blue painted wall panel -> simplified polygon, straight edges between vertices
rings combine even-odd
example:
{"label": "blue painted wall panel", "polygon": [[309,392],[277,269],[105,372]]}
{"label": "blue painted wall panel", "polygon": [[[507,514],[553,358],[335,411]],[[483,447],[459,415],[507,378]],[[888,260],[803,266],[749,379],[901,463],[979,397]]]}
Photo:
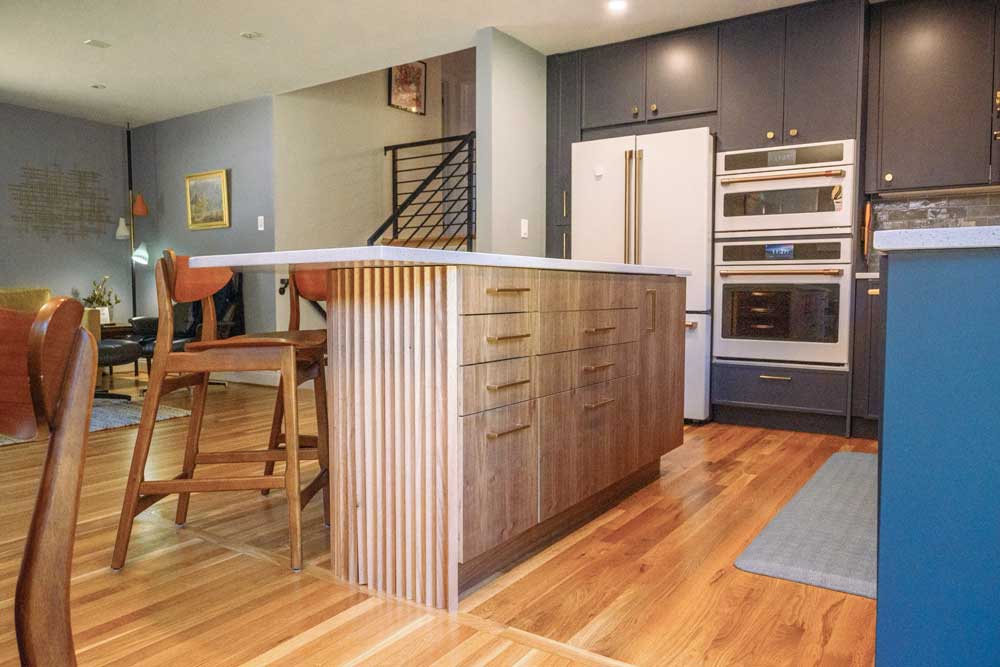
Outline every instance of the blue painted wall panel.
{"label": "blue painted wall panel", "polygon": [[1000,249],[891,253],[888,276],[885,402],[880,509],[877,651],[878,667],[966,665],[1000,665]]}

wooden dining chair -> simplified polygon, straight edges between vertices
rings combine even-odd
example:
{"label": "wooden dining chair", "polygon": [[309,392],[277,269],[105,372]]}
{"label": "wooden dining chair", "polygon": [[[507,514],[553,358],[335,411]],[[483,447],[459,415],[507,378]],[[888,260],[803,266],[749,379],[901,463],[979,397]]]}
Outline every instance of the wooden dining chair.
{"label": "wooden dining chair", "polygon": [[[300,378],[314,380],[315,403],[318,427],[316,435],[299,434],[299,448],[317,448],[321,472],[327,482],[329,477],[328,462],[328,424],[325,364],[325,355],[323,362],[315,365],[310,359],[300,360],[299,365]],[[301,299],[326,302],[328,270],[309,270],[305,271],[290,271],[288,289],[290,298],[288,331],[301,331]],[[285,442],[285,435],[282,429],[284,410],[283,406],[284,384],[280,382],[275,404],[268,443],[268,450],[278,450]],[[330,526],[330,490],[328,482],[324,486],[323,504],[325,525]],[[274,460],[265,462],[264,475],[273,475],[275,464]],[[314,334],[326,344],[326,329],[314,330]],[[261,493],[268,496],[270,490],[264,488]]]}
{"label": "wooden dining chair", "polygon": [[27,440],[36,436],[39,424],[48,429],[48,447],[16,587],[14,609],[16,636],[22,666],[76,665],[70,615],[69,593],[72,557],[97,364],[96,340],[80,326],[84,307],[77,301],[66,298],[49,299],[37,314],[0,309],[0,432]]}
{"label": "wooden dining chair", "polygon": [[[325,355],[325,332],[305,331],[268,332],[218,340],[213,295],[227,284],[233,275],[229,268],[192,269],[187,258],[167,249],[155,269],[159,320],[150,376],[126,488],[111,568],[121,569],[126,558],[134,517],[171,493],[179,496],[175,519],[179,526],[186,522],[191,493],[283,488],[287,495],[291,568],[301,570],[301,509],[328,481],[324,450],[320,473],[304,490],[300,486],[299,460],[319,460],[321,448],[299,449],[297,392],[282,392],[285,448],[277,449],[199,452],[199,440],[211,371],[279,371],[281,386],[292,387],[319,376]],[[168,393],[186,387],[194,388],[182,472],[170,480],[146,480],[144,474],[160,399]],[[187,343],[183,352],[172,351],[173,303],[201,301],[203,323],[199,341]],[[194,478],[198,464],[239,464],[284,461],[284,477],[270,475]],[[325,419],[325,398],[317,410],[319,419]],[[321,423],[320,432],[326,432],[327,424]]]}

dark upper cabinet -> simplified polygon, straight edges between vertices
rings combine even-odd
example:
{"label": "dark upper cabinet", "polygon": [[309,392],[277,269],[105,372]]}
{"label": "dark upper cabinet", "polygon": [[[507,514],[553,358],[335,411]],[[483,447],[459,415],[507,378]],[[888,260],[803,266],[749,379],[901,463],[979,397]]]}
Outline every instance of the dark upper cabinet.
{"label": "dark upper cabinet", "polygon": [[863,22],[863,7],[860,2],[839,0],[810,3],[787,10],[785,30],[783,143],[788,144],[841,140],[856,136]]}
{"label": "dark upper cabinet", "polygon": [[646,80],[645,69],[645,42],[637,40],[595,48],[582,52],[582,128],[589,128],[641,121],[646,120],[645,89]]}
{"label": "dark upper cabinet", "polygon": [[865,179],[869,191],[984,184],[990,182],[991,134],[994,111],[994,26],[996,7],[995,0],[922,0],[918,2],[897,2],[873,6],[872,22],[877,24],[878,43],[873,45],[869,75],[879,80],[874,101],[869,95],[869,104],[875,104],[874,127],[870,128],[866,151],[876,151],[874,178]]}
{"label": "dark upper cabinet", "polygon": [[720,93],[719,150],[733,150],[780,145],[782,130],[782,92],[785,15],[782,11],[740,18],[723,24],[720,31]]}
{"label": "dark upper cabinet", "polygon": [[546,256],[560,258],[569,252],[569,227],[571,220],[571,172],[572,144],[581,138],[580,52],[549,56],[547,64],[548,81],[547,86],[547,204],[546,209],[547,231]]}
{"label": "dark upper cabinet", "polygon": [[718,86],[718,26],[712,25],[651,38],[646,42],[646,119],[651,119],[710,112],[717,109]]}

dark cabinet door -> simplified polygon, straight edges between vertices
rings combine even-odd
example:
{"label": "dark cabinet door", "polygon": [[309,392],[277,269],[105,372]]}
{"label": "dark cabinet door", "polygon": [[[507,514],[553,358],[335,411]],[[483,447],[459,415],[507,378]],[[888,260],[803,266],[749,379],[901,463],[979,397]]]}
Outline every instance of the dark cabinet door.
{"label": "dark cabinet door", "polygon": [[775,12],[741,18],[723,24],[720,31],[720,123],[719,138],[720,150],[734,150],[781,145],[783,103],[782,97],[783,61],[785,29],[785,13]]}
{"label": "dark cabinet door", "polygon": [[569,225],[571,221],[571,188],[572,144],[581,140],[581,126],[580,53],[572,53],[561,56],[559,91],[559,171],[556,194],[557,214],[555,219],[557,225]]}
{"label": "dark cabinet door", "polygon": [[885,359],[884,355],[885,323],[884,298],[881,293],[880,280],[856,280],[855,285],[855,315],[853,348],[852,415],[867,419],[878,419],[881,415],[882,397]]}
{"label": "dark cabinet door", "polygon": [[849,139],[856,136],[860,71],[860,49],[862,34],[863,8],[859,0],[826,0],[790,8],[787,13],[785,49],[783,143],[790,144]]}
{"label": "dark cabinet door", "polygon": [[870,320],[868,390],[868,411],[871,418],[876,419],[881,418],[883,395],[885,364],[886,308],[885,296],[882,292],[882,286],[887,282],[879,280],[873,280],[868,283],[866,293],[869,300]]}
{"label": "dark cabinet door", "polygon": [[606,126],[645,120],[645,41],[631,41],[591,49],[582,53],[583,127],[589,128]]}
{"label": "dark cabinet door", "polygon": [[886,4],[881,7],[879,150],[880,189],[884,190],[981,184],[989,182],[993,96],[994,20],[995,4],[993,0],[923,0],[916,2]]}
{"label": "dark cabinet door", "polygon": [[646,118],[651,119],[715,111],[717,107],[718,75],[718,26],[712,25],[651,38],[646,45]]}

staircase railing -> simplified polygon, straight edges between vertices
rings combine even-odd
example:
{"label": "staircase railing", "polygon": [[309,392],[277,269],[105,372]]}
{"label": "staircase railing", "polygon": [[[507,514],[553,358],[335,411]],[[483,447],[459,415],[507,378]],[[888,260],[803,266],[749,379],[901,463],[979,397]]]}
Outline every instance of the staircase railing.
{"label": "staircase railing", "polygon": [[388,146],[384,147],[384,154],[392,154],[392,196],[393,212],[368,239],[368,245],[382,244],[453,250],[473,250],[475,237],[475,131],[468,134]]}

